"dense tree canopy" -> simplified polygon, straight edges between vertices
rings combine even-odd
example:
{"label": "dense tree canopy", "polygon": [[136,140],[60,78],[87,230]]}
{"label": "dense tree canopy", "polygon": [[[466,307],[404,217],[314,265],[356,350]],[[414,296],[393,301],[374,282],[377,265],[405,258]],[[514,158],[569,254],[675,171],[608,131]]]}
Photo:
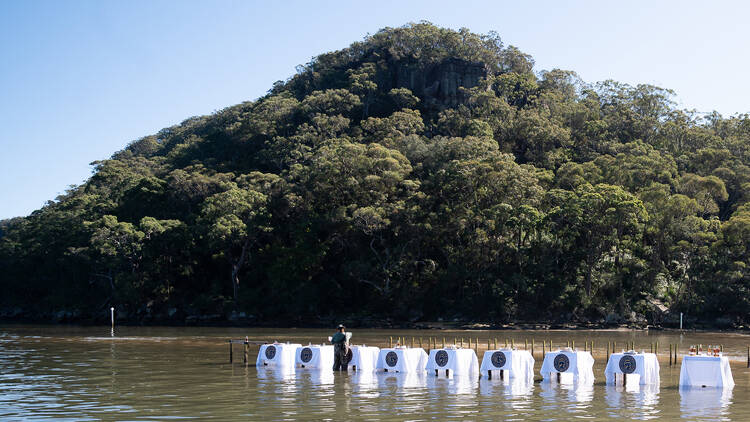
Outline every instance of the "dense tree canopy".
{"label": "dense tree canopy", "polygon": [[133,319],[240,312],[264,322],[317,321],[332,317],[383,318],[406,321],[452,318],[496,321],[549,319],[621,322],[638,319],[660,320],[654,302],[706,321],[745,322],[750,305],[750,115],[729,117],[677,109],[671,91],[650,85],[631,86],[612,81],[588,85],[573,72],[556,69],[535,73],[532,59],[494,34],[480,35],[421,23],[384,29],[347,48],[316,57],[288,80],[276,83],[265,97],[187,121],[131,143],[107,160],[95,163],[92,177],[26,217],[0,221],[0,306],[28,311],[67,310],[83,317],[115,304]]}

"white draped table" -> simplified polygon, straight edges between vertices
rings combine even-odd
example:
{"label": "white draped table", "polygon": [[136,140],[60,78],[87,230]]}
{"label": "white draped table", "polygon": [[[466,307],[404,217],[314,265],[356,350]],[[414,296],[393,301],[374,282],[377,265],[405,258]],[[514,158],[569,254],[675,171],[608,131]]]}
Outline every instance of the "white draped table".
{"label": "white draped table", "polygon": [[378,370],[404,372],[425,372],[428,355],[422,348],[413,348],[397,347],[395,348],[385,348],[380,350],[378,357],[376,368]]}
{"label": "white draped table", "polygon": [[295,361],[296,365],[307,368],[314,368],[326,370],[332,370],[334,362],[334,346],[330,345],[308,345],[297,347],[295,354]]}
{"label": "white draped table", "polygon": [[688,355],[683,357],[680,375],[679,387],[707,387],[730,388],[734,386],[734,381],[728,359],[722,355],[717,357],[701,355],[692,356]]}
{"label": "white draped table", "polygon": [[656,355],[653,353],[613,353],[609,358],[605,371],[606,382],[609,384],[615,383],[617,377],[620,375],[630,376],[632,374],[640,376],[639,384],[643,385],[648,384],[659,384],[660,380],[659,374],[660,368]]}
{"label": "white draped table", "polygon": [[[480,370],[482,376],[492,377],[492,371],[496,371],[501,379],[508,379],[512,378],[529,383],[533,382],[533,373],[535,361],[531,353],[525,350],[500,349],[498,350],[487,350],[484,354]],[[508,376],[506,378],[503,371],[507,371]]]}
{"label": "white draped table", "polygon": [[[546,353],[544,359],[541,370],[540,371],[544,381],[552,381],[556,379],[566,383],[572,382],[577,383],[593,383],[594,379],[593,370],[594,359],[589,352],[568,350],[559,350]],[[561,374],[558,376],[554,375]]]}
{"label": "white draped table", "polygon": [[445,370],[447,376],[451,373],[457,375],[466,375],[470,374],[477,375],[479,370],[478,360],[474,350],[470,349],[444,348],[446,349],[434,349],[430,351],[428,362],[426,366],[426,371],[435,371],[436,375],[440,371]]}
{"label": "white draped table", "polygon": [[261,345],[258,356],[256,360],[256,366],[288,366],[293,368],[295,364],[295,353],[297,348],[302,346],[301,344],[283,343],[274,343]]}
{"label": "white draped table", "polygon": [[369,371],[371,372],[375,370],[380,350],[378,347],[353,345],[351,346],[352,358],[347,365],[356,371]]}

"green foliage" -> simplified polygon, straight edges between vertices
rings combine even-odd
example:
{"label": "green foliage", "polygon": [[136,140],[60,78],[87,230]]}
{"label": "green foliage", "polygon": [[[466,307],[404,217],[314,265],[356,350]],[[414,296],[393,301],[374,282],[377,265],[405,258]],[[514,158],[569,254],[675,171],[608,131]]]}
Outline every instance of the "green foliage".
{"label": "green foliage", "polygon": [[136,141],[93,167],[93,177],[26,217],[0,222],[0,306],[79,309],[93,314],[112,302],[142,320],[173,308],[193,312],[220,313],[238,310],[266,321],[296,321],[342,314],[375,315],[401,320],[453,317],[497,320],[560,318],[596,320],[643,311],[644,298],[657,297],[674,310],[701,317],[725,316],[744,322],[750,309],[750,173],[750,116],[725,118],[676,109],[671,91],[649,85],[631,86],[613,81],[587,85],[574,72],[556,69],[535,74],[531,57],[503,43],[497,34],[476,35],[465,29],[454,31],[422,22],[380,31],[347,48],[316,57],[288,81],[276,83],[267,96],[187,121]]}

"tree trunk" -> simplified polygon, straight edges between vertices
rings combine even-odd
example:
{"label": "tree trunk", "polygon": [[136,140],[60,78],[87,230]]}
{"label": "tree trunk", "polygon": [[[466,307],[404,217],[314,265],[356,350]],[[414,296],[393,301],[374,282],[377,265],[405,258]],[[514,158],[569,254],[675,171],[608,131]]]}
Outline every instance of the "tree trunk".
{"label": "tree trunk", "polygon": [[231,281],[233,288],[233,297],[236,304],[238,298],[239,282],[239,273],[246,259],[247,254],[247,250],[250,243],[250,239],[246,239],[243,244],[240,255],[235,262],[231,257],[231,253],[227,254],[230,258],[231,266]]}

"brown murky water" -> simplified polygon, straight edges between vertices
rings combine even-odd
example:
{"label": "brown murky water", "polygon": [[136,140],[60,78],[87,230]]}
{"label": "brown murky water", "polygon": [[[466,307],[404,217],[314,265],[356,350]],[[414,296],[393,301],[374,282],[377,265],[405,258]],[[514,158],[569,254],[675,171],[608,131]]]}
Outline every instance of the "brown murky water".
{"label": "brown murky water", "polygon": [[[621,331],[475,331],[353,330],[353,343],[386,346],[390,337],[414,338],[417,345],[421,336],[426,349],[429,336],[452,343],[453,338],[479,338],[480,359],[489,339],[515,339],[516,347],[534,339],[537,377],[541,362],[541,342],[551,340],[557,347],[572,339],[580,349],[586,341],[594,341],[596,384],[590,388],[577,388],[540,383],[524,388],[472,377],[441,378],[388,373],[335,373],[300,368],[290,374],[253,366],[259,346],[251,346],[250,366],[242,364],[242,345],[235,345],[234,364],[229,364],[227,339],[249,337],[251,341],[322,342],[334,330],[220,328],[120,327],[111,335],[109,327],[81,327],[0,325],[0,419],[115,420],[209,419],[284,420],[444,420],[448,419],[569,421],[575,419],[750,420],[750,371],[745,367],[750,336],[740,334]],[[679,366],[668,366],[668,344],[678,343],[683,353],[690,344],[721,344],[731,360],[736,387],[728,390],[707,389],[686,391],[678,390]],[[627,341],[635,341],[636,349],[649,351],[651,343],[659,342],[661,355],[661,384],[657,387],[642,386],[632,392],[604,384],[605,350],[608,341],[616,341],[618,352]]]}

